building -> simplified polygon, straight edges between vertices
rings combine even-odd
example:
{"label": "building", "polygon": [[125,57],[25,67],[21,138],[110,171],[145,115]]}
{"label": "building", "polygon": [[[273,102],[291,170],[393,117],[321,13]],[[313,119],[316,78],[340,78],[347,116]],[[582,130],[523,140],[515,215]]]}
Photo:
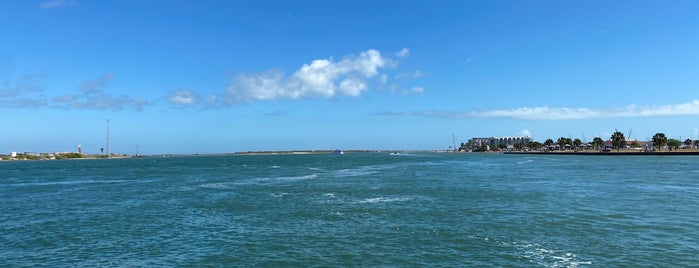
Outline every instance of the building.
{"label": "building", "polygon": [[484,145],[491,147],[498,147],[502,144],[506,144],[508,148],[517,144],[527,144],[534,141],[530,136],[513,136],[511,137],[499,137],[477,138],[473,138],[468,141],[472,149],[476,149]]}

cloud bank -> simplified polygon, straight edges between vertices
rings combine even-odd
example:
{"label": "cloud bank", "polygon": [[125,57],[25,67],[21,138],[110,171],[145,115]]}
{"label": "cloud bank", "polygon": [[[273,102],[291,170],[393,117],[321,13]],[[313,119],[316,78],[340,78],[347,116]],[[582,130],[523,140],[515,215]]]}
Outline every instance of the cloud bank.
{"label": "cloud bank", "polygon": [[122,110],[126,108],[130,108],[141,111],[149,102],[147,100],[137,97],[131,97],[127,95],[121,95],[115,96],[110,94],[103,89],[106,84],[115,77],[115,73],[107,73],[93,81],[87,80],[83,81],[78,88],[78,94],[68,94],[55,97],[51,99],[51,108],[64,109],[77,109],[100,110],[104,109],[111,110]]}
{"label": "cloud bank", "polygon": [[28,74],[21,77],[18,82],[5,81],[0,88],[0,107],[9,107],[13,108],[30,107],[39,107],[47,105],[48,102],[42,92],[40,85],[45,75],[40,73],[38,74]]}
{"label": "cloud bank", "polygon": [[393,116],[419,116],[441,118],[505,118],[529,120],[563,120],[578,119],[601,118],[636,117],[665,116],[699,115],[699,100],[694,100],[690,102],[677,104],[659,105],[647,105],[643,106],[631,105],[619,108],[578,108],[556,107],[525,107],[510,109],[500,109],[485,111],[478,111],[462,112],[434,110],[418,112],[385,112],[379,113],[376,115]]}
{"label": "cloud bank", "polygon": [[[292,73],[288,75],[281,71],[273,69],[268,71],[255,73],[242,73],[235,76],[224,90],[207,94],[188,89],[177,89],[164,96],[152,100],[121,94],[116,94],[107,91],[109,84],[116,78],[116,73],[106,73],[94,80],[85,80],[78,84],[73,92],[69,91],[56,96],[45,96],[41,84],[44,74],[26,75],[15,81],[8,80],[0,85],[0,107],[25,108],[46,107],[56,109],[122,110],[127,109],[141,110],[149,105],[163,103],[179,108],[198,108],[202,109],[223,108],[243,103],[283,99],[328,98],[340,96],[357,97],[374,87],[380,91],[389,87],[392,94],[399,88],[385,71],[397,67],[397,58],[406,57],[410,51],[407,47],[395,53],[394,58],[386,57],[376,50],[370,49],[355,55],[349,55],[337,60],[332,58],[318,59],[302,65]],[[51,8],[66,5],[75,5],[73,1],[55,0],[41,3],[42,8]],[[426,90],[420,86],[414,86],[402,91],[404,95],[421,94]],[[404,78],[419,78],[420,71],[405,72]]]}

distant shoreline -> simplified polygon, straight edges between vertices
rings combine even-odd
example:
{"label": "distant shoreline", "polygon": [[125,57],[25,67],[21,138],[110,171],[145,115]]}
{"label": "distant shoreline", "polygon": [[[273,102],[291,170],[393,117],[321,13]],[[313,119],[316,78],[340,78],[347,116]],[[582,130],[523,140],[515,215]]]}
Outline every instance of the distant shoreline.
{"label": "distant shoreline", "polygon": [[[180,154],[176,153],[151,154],[147,155],[113,155],[109,157],[102,155],[83,154],[78,157],[69,157],[58,158],[54,156],[36,155],[26,156],[28,155],[18,155],[16,158],[8,155],[0,155],[0,161],[35,161],[58,160],[66,160],[109,159],[119,159],[142,158],[178,157],[214,156],[230,156],[263,155],[300,155],[323,154],[337,154],[335,150],[281,150],[279,151],[253,151],[222,153],[184,153]],[[438,150],[342,150],[342,154],[361,153],[403,153],[426,152],[443,152]]]}
{"label": "distant shoreline", "polygon": [[540,151],[519,151],[503,152],[503,154],[542,155],[587,155],[594,156],[592,155],[601,156],[650,156],[655,155],[666,156],[699,155],[699,150],[688,150],[666,151],[631,151],[625,150],[623,151],[610,151],[606,152],[592,151],[548,151],[544,152]]}
{"label": "distant shoreline", "polygon": [[[693,149],[691,150],[659,151],[647,151],[633,150],[611,151],[603,152],[590,150],[578,151],[512,151],[490,152],[458,152],[439,150],[342,150],[343,154],[362,153],[416,153],[420,152],[470,154],[489,153],[515,155],[574,155],[597,156],[674,156],[699,155],[699,149]],[[136,156],[128,155],[115,155],[110,158],[113,159],[146,158],[171,157],[185,157],[208,156],[236,156],[273,155],[302,155],[325,154],[338,154],[333,150],[289,150],[287,151],[252,151],[225,153],[165,154],[141,155]],[[43,157],[29,158],[12,158],[5,155],[0,155],[0,161],[33,161],[56,160],[76,160],[99,159],[111,159],[103,155],[84,155],[78,158],[67,158],[59,159]]]}

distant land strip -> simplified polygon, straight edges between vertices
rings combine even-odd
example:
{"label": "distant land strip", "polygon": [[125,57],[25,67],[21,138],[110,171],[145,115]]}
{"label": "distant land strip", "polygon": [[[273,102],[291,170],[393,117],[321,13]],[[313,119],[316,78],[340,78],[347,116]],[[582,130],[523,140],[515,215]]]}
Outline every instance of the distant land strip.
{"label": "distant land strip", "polygon": [[699,155],[699,150],[687,150],[665,151],[631,151],[625,150],[623,151],[610,151],[606,152],[594,151],[517,151],[503,152],[503,154],[516,154],[539,155],[592,155],[615,156],[626,156],[630,155],[635,156],[642,156],[655,155],[670,156],[693,155]]}

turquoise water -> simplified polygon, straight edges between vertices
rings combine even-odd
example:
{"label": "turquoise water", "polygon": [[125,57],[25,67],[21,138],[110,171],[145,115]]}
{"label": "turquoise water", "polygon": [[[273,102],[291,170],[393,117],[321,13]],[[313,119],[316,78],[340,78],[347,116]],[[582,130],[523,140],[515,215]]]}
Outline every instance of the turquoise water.
{"label": "turquoise water", "polygon": [[488,154],[409,154],[365,153],[338,155],[265,155],[47,161],[5,161],[0,164],[0,267],[46,266],[51,267],[228,266],[471,266],[564,267],[686,267],[699,265],[699,156],[535,156]]}

